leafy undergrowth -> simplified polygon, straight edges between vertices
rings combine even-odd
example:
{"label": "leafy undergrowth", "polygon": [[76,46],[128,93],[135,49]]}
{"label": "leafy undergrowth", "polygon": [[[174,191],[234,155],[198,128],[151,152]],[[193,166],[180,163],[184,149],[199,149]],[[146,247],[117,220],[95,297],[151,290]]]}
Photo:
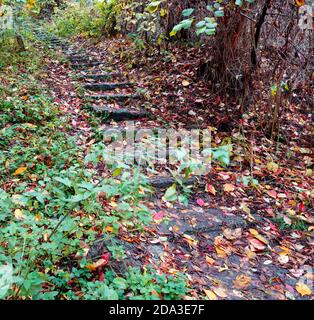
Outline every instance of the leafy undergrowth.
{"label": "leafy undergrowth", "polygon": [[[3,67],[0,77],[1,82],[0,101],[0,121],[1,125],[0,138],[0,219],[1,223],[0,246],[0,263],[1,267],[0,298],[13,299],[141,299],[177,299],[186,293],[186,279],[180,275],[157,275],[148,267],[143,270],[137,267],[126,266],[123,272],[118,267],[126,256],[123,246],[118,242],[120,230],[136,229],[141,230],[151,221],[151,215],[144,201],[150,191],[145,184],[145,177],[130,169],[125,168],[119,183],[115,179],[120,169],[110,168],[100,176],[96,174],[98,166],[102,166],[102,159],[94,152],[89,150],[92,143],[90,123],[97,123],[90,115],[77,112],[81,102],[73,95],[74,89],[68,76],[68,70],[55,60],[55,55],[46,53],[38,45],[24,53],[17,53],[10,66]],[[92,252],[96,242],[107,243],[101,250]],[[131,173],[135,179],[130,179]]]}

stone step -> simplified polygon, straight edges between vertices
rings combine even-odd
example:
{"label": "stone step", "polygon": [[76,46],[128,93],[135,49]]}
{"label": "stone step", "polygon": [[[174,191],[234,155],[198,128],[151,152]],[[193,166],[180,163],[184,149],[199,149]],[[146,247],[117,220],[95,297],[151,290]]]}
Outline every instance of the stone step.
{"label": "stone step", "polygon": [[[176,179],[171,177],[155,177],[157,178],[152,178],[148,180],[148,184],[153,187],[157,189],[166,189],[173,185],[173,184],[177,183]],[[181,181],[184,186],[191,186],[197,183],[198,181],[197,177],[193,177],[186,179],[182,179]]]}
{"label": "stone step", "polygon": [[84,54],[84,50],[82,49],[72,49],[74,50],[70,50],[64,51],[64,54],[67,56],[82,54]]}
{"label": "stone step", "polygon": [[86,63],[91,62],[96,60],[91,58],[90,58],[85,55],[81,57],[68,57],[68,58],[72,63],[76,63],[80,64],[82,63]]}
{"label": "stone step", "polygon": [[120,83],[101,83],[85,84],[83,85],[86,90],[94,91],[111,90],[118,88],[125,88],[134,86],[135,85],[129,82],[122,82]]}
{"label": "stone step", "polygon": [[87,80],[85,79],[102,80],[106,80],[110,79],[114,77],[119,77],[124,76],[120,73],[116,72],[109,72],[107,73],[93,74],[79,75],[78,78],[80,79]]}
{"label": "stone step", "polygon": [[112,119],[116,121],[134,120],[144,118],[150,117],[151,115],[150,113],[144,110],[140,110],[120,109],[111,109],[107,107],[97,106],[92,106],[92,109],[98,113],[103,113],[108,114],[108,118]]}
{"label": "stone step", "polygon": [[81,69],[87,67],[91,67],[98,66],[102,64],[102,62],[89,62],[89,63],[73,64],[72,63],[72,68],[77,69]]}
{"label": "stone step", "polygon": [[105,73],[108,72],[112,72],[112,70],[107,68],[105,69],[107,70],[105,70],[101,68],[97,68],[93,69],[77,69],[77,71],[82,73],[85,74],[91,75],[92,74],[96,74],[100,73],[101,74],[105,72]]}
{"label": "stone step", "polygon": [[112,100],[119,101],[124,101],[130,99],[138,99],[142,97],[140,94],[115,94],[109,95],[104,94],[100,95],[88,95],[84,97],[89,98],[95,100],[109,100],[114,101]]}
{"label": "stone step", "polygon": [[75,55],[76,54],[72,55],[68,55],[67,58],[72,61],[73,60],[88,59],[88,56],[85,54],[79,54]]}

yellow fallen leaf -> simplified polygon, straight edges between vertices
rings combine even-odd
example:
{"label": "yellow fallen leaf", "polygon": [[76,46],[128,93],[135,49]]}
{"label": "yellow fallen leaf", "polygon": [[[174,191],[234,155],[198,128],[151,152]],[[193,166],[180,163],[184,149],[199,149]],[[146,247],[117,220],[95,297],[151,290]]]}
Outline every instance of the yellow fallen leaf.
{"label": "yellow fallen leaf", "polygon": [[198,242],[197,240],[190,236],[186,234],[183,235],[183,236],[188,243],[192,246],[196,246]]}
{"label": "yellow fallen leaf", "polygon": [[249,259],[254,259],[256,257],[256,253],[252,251],[248,248],[245,248],[245,252]]}
{"label": "yellow fallen leaf", "polygon": [[266,244],[268,244],[268,240],[264,237],[259,234],[255,229],[249,229],[250,233],[257,239],[262,242]]}
{"label": "yellow fallen leaf", "polygon": [[22,174],[26,171],[27,171],[27,167],[20,167],[14,172],[13,176],[14,174],[14,176]]}
{"label": "yellow fallen leaf", "polygon": [[276,172],[279,168],[278,164],[277,164],[274,162],[270,162],[267,164],[267,168],[269,171]]}
{"label": "yellow fallen leaf", "polygon": [[296,289],[301,295],[302,296],[311,295],[312,293],[311,289],[305,284],[303,283],[298,282],[296,285]]}
{"label": "yellow fallen leaf", "polygon": [[241,289],[245,288],[250,285],[251,281],[251,277],[247,276],[242,274],[243,275],[238,275],[234,281],[234,285],[237,289]]}
{"label": "yellow fallen leaf", "polygon": [[49,238],[49,234],[47,232],[43,234],[43,238],[45,242],[47,242]]}
{"label": "yellow fallen leaf", "polygon": [[258,235],[258,231],[254,229],[250,228],[249,231],[253,236],[254,236]]}
{"label": "yellow fallen leaf", "polygon": [[40,221],[42,220],[42,216],[39,212],[39,214],[35,215],[35,221],[39,222]]}
{"label": "yellow fallen leaf", "polygon": [[24,212],[20,209],[16,209],[14,212],[15,219],[16,218],[19,220],[24,220],[25,216],[23,213]]}
{"label": "yellow fallen leaf", "polygon": [[184,85],[185,87],[190,85],[190,82],[186,81],[188,80],[183,80],[182,83],[183,87]]}
{"label": "yellow fallen leaf", "polygon": [[307,169],[306,171],[306,175],[307,177],[311,177],[313,174],[313,170],[311,169]]}
{"label": "yellow fallen leaf", "polygon": [[106,229],[107,232],[111,233],[113,231],[113,227],[109,226],[107,226]]}
{"label": "yellow fallen leaf", "polygon": [[227,192],[233,192],[235,190],[235,186],[231,184],[225,184],[223,187],[224,191]]}
{"label": "yellow fallen leaf", "polygon": [[251,214],[251,210],[250,209],[245,203],[241,203],[241,204],[240,208],[246,213],[249,215]]}
{"label": "yellow fallen leaf", "polygon": [[282,246],[279,247],[281,251],[278,252],[279,255],[284,256],[289,254],[290,253],[290,249],[286,247]]}
{"label": "yellow fallen leaf", "polygon": [[112,208],[116,208],[117,207],[117,203],[113,200],[111,200],[109,204]]}
{"label": "yellow fallen leaf", "polygon": [[205,259],[206,257],[206,262],[211,266],[215,264],[215,260],[210,257],[207,255],[206,255]]}
{"label": "yellow fallen leaf", "polygon": [[300,7],[304,5],[305,4],[305,0],[295,0],[295,3],[298,4],[296,5]]}
{"label": "yellow fallen leaf", "polygon": [[217,296],[216,295],[213,291],[205,289],[204,290],[204,291],[206,295],[209,299],[210,300],[217,300]]}
{"label": "yellow fallen leaf", "polygon": [[94,271],[99,267],[105,264],[106,262],[106,260],[101,258],[102,259],[100,259],[94,263],[92,264],[87,265],[87,267],[90,271]]}

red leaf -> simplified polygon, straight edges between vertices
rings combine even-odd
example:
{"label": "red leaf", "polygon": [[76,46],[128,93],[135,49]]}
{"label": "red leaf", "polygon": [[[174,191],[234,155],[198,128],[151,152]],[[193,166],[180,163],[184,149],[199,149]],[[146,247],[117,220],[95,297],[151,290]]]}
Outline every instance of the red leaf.
{"label": "red leaf", "polygon": [[153,219],[156,220],[162,220],[164,216],[164,213],[161,211],[158,212],[153,215]]}
{"label": "red leaf", "polygon": [[275,190],[271,190],[267,192],[269,196],[275,199],[277,198],[277,192]]}
{"label": "red leaf", "polygon": [[196,202],[200,207],[201,205],[201,207],[205,205],[205,202],[201,199],[200,198],[196,200]]}

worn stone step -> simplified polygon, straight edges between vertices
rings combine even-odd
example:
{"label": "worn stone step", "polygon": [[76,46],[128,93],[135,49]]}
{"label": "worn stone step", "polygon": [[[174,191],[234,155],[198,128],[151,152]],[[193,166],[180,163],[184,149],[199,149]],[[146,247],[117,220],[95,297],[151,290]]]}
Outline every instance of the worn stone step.
{"label": "worn stone step", "polygon": [[88,80],[86,79],[101,80],[106,80],[110,79],[114,77],[119,77],[124,76],[120,73],[116,72],[109,72],[107,73],[93,74],[79,75],[78,77],[79,79],[83,79]]}
{"label": "worn stone step", "polygon": [[91,62],[96,60],[91,58],[90,58],[85,55],[81,57],[68,57],[68,58],[72,63],[76,63],[80,64],[82,63],[86,63]]}
{"label": "worn stone step", "polygon": [[[177,183],[176,179],[172,177],[155,177],[157,178],[152,178],[148,180],[148,184],[153,187],[157,189],[164,189],[168,188],[174,184]],[[192,177],[190,178],[181,180],[182,184],[186,186],[191,186],[197,183],[198,181],[197,177]]]}
{"label": "worn stone step", "polygon": [[135,85],[129,82],[122,82],[120,83],[99,83],[85,84],[83,85],[85,89],[92,91],[93,91],[112,90],[118,88],[125,88],[134,86]]}
{"label": "worn stone step", "polygon": [[67,58],[72,61],[73,60],[88,59],[88,56],[85,54],[79,54],[75,55],[76,54],[72,55],[68,55]]}
{"label": "worn stone step", "polygon": [[72,49],[74,50],[70,50],[64,51],[64,54],[67,56],[82,54],[84,54],[84,50],[82,49]]}
{"label": "worn stone step", "polygon": [[103,94],[99,95],[87,95],[86,98],[89,98],[95,100],[107,100],[124,101],[130,99],[137,99],[141,98],[141,95],[139,94],[114,94],[110,95]]}
{"label": "worn stone step", "polygon": [[73,64],[72,63],[72,68],[77,69],[81,69],[87,67],[91,67],[98,66],[102,64],[102,62],[89,62],[89,63]]}
{"label": "worn stone step", "polygon": [[92,106],[92,109],[99,113],[104,113],[108,115],[108,118],[112,119],[116,121],[134,120],[149,117],[152,115],[150,113],[144,110],[140,110],[120,109],[111,109],[107,107],[97,106]]}
{"label": "worn stone step", "polygon": [[102,68],[94,68],[92,69],[75,69],[79,72],[83,74],[87,74],[89,75],[94,74],[98,74],[98,73],[102,74],[103,73],[112,72],[112,69],[108,68],[105,69],[105,70]]}

